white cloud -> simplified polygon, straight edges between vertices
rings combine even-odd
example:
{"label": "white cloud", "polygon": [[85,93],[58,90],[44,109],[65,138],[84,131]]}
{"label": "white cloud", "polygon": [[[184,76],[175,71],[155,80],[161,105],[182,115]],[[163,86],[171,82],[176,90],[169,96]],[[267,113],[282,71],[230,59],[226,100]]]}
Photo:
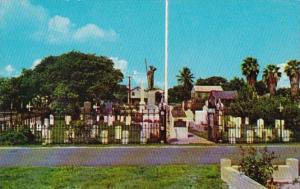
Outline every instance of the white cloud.
{"label": "white cloud", "polygon": [[5,66],[3,70],[4,71],[0,71],[0,74],[4,76],[9,76],[10,77],[14,75],[15,71],[14,67],[10,64],[9,64]]}
{"label": "white cloud", "polygon": [[35,69],[34,68],[41,63],[41,59],[36,59],[33,63],[31,69]]}
{"label": "white cloud", "polygon": [[116,69],[120,69],[124,75],[125,73],[126,75],[128,64],[128,62],[127,61],[123,59],[119,59],[118,57],[110,57],[110,59],[114,62],[114,66]]}
{"label": "white cloud", "polygon": [[279,64],[276,66],[280,67],[280,71],[282,74],[282,75],[278,83],[277,89],[278,88],[290,87],[290,83],[289,78],[284,71],[284,66],[285,68],[286,63],[281,63],[283,64]]}
{"label": "white cloud", "polygon": [[3,28],[7,29],[9,27],[14,27],[19,24],[27,25],[33,25],[31,24],[37,25],[41,24],[47,17],[47,12],[43,7],[38,5],[34,5],[28,0],[0,0],[0,29]]}
{"label": "white cloud", "polygon": [[48,42],[52,44],[60,44],[68,42],[84,42],[90,40],[104,40],[111,41],[115,40],[117,35],[115,31],[111,29],[106,30],[97,25],[93,23],[88,23],[85,25],[76,27],[76,24],[72,22],[70,18],[58,15],[51,17],[43,7],[38,5],[33,4],[28,0],[0,0],[0,30],[8,32],[12,29],[18,31],[22,30],[27,31],[25,35],[32,35],[31,37],[37,40]]}
{"label": "white cloud", "polygon": [[68,33],[70,29],[71,25],[71,22],[69,18],[56,15],[56,16],[53,17],[49,20],[48,25],[49,30],[52,31],[62,33]]}
{"label": "white cloud", "polygon": [[69,42],[84,42],[90,40],[106,40],[111,41],[115,39],[116,37],[116,32],[113,30],[105,30],[96,25],[91,23],[81,27],[75,27],[75,23],[74,25],[69,18],[57,15],[49,19],[48,25],[47,32],[45,32],[39,31],[39,32],[35,34],[35,37],[41,40],[45,40],[50,43],[55,44],[59,44]]}

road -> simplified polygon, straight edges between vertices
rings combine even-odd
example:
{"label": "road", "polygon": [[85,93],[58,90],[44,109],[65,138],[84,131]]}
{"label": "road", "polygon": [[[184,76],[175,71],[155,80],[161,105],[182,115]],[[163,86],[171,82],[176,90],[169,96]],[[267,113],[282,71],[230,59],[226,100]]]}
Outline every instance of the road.
{"label": "road", "polygon": [[[240,152],[239,147],[235,146],[124,146],[118,147],[112,146],[114,147],[0,147],[0,167],[15,166],[86,166],[102,166],[137,165],[151,165],[174,164],[210,164],[219,163],[221,158],[230,158],[236,163],[240,157]],[[277,163],[283,163],[286,158],[295,158],[300,159],[300,145],[279,145],[277,146],[269,146],[268,149],[275,152],[278,156]],[[262,148],[261,146],[257,148]]]}

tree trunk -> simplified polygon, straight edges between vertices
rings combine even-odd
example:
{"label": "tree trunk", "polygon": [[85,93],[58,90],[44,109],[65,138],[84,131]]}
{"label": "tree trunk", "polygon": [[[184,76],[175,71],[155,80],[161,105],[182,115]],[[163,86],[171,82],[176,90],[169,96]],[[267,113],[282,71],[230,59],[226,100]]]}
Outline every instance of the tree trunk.
{"label": "tree trunk", "polygon": [[299,84],[300,76],[299,76],[300,74],[294,74],[296,75],[290,78],[291,88],[291,95],[293,99],[297,98],[299,94]]}
{"label": "tree trunk", "polygon": [[248,84],[253,87],[255,86],[256,81],[256,77],[252,76],[250,76],[246,79],[248,80]]}
{"label": "tree trunk", "polygon": [[271,83],[270,82],[269,87],[270,96],[274,96],[276,92],[276,84],[275,83]]}

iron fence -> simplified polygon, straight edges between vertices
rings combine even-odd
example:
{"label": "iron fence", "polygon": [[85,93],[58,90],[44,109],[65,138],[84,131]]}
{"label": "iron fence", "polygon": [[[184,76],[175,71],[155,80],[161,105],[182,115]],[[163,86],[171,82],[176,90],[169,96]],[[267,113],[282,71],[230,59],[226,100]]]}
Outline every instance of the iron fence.
{"label": "iron fence", "polygon": [[165,115],[165,110],[145,110],[140,112],[129,112],[114,114],[102,114],[95,112],[91,112],[83,114],[77,119],[72,119],[71,116],[62,114],[50,114],[44,115],[37,113],[26,113],[21,116],[17,113],[8,118],[6,114],[0,113],[0,144],[12,140],[12,143],[20,143],[18,137],[24,135],[28,140],[24,143],[45,144],[138,144],[159,143],[166,142]]}

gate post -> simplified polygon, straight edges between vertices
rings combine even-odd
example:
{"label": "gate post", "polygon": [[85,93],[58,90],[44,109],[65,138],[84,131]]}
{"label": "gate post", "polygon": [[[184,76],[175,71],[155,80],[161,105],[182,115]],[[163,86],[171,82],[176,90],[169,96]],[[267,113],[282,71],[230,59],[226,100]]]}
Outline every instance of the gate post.
{"label": "gate post", "polygon": [[167,143],[166,130],[167,118],[166,120],[167,116],[166,109],[164,108],[163,107],[160,111],[159,115],[160,119],[160,139],[161,143]]}

